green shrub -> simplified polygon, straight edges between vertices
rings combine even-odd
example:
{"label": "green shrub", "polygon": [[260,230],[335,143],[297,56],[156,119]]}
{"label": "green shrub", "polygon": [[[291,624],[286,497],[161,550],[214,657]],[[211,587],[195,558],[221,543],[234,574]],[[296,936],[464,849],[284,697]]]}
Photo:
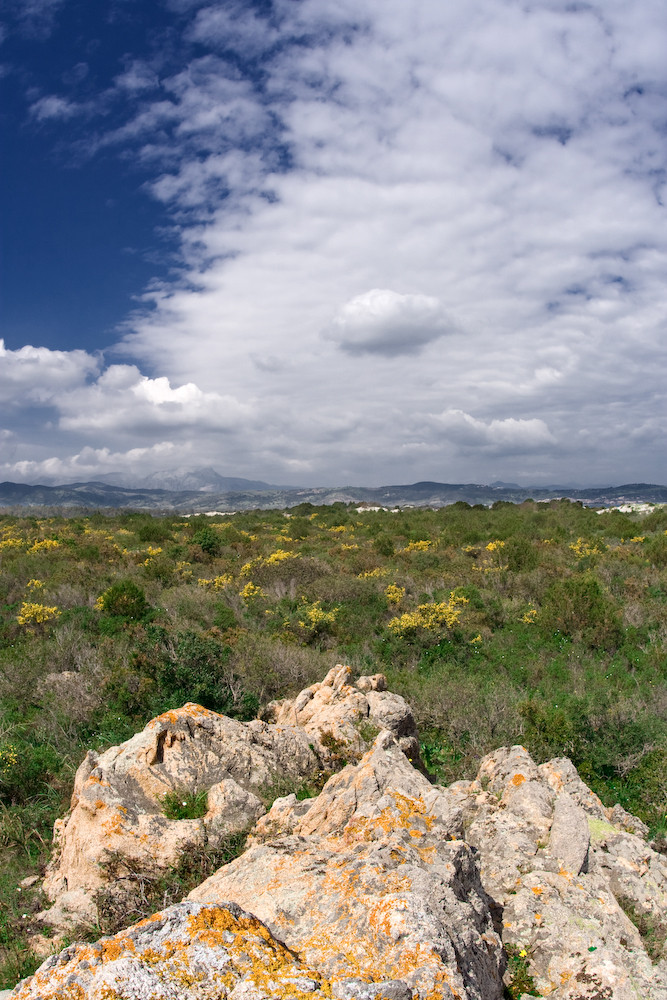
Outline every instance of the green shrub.
{"label": "green shrub", "polygon": [[130,621],[142,621],[150,609],[143,589],[131,580],[123,580],[114,584],[105,591],[98,600],[98,605],[100,609],[110,616]]}
{"label": "green shrub", "polygon": [[605,593],[597,578],[589,573],[554,582],[546,593],[543,606],[539,616],[539,622],[543,633],[550,636],[556,633],[581,640],[590,647],[610,650],[616,648],[623,641],[623,631],[615,606]]}
{"label": "green shrub", "polygon": [[199,545],[203,552],[213,557],[219,553],[221,546],[219,537],[216,531],[208,525],[205,525],[195,532],[192,540],[194,544]]}

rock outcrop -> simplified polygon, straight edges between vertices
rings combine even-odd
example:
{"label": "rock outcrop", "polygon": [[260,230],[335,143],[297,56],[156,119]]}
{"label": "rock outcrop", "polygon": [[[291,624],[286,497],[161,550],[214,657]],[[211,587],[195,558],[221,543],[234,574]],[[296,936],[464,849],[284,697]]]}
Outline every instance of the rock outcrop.
{"label": "rock outcrop", "polygon": [[[351,683],[349,668],[338,668],[290,702],[273,703],[262,722],[238,723],[192,705],[161,717],[123,746],[87,760],[78,773],[72,813],[61,826],[61,851],[49,874],[48,886],[60,901],[78,892],[89,906],[103,853],[109,849],[172,857],[199,836],[214,844],[219,832],[254,824],[243,853],[193,890],[187,900],[94,945],[73,945],[52,958],[12,993],[16,1000],[180,998],[200,1000],[329,997],[339,1000],[500,1000],[506,987],[517,998],[517,967],[521,969],[524,994],[560,1000],[667,1000],[667,859],[648,846],[644,824],[620,808],[606,809],[565,758],[537,765],[523,747],[501,748],[483,759],[476,779],[437,787],[421,772],[414,746],[416,731],[404,701],[386,691],[381,675]],[[209,811],[201,820],[167,821],[158,808],[163,789],[197,785],[208,790]],[[278,776],[300,779],[341,765],[344,754],[349,761],[309,800],[283,794],[266,813],[258,793]],[[370,747],[372,727],[380,730]]]}
{"label": "rock outcrop", "polygon": [[[54,905],[40,916],[56,931],[65,932],[78,925],[96,922],[95,892],[108,880],[108,860],[119,857],[140,864],[168,866],[190,845],[213,847],[230,834],[249,829],[265,810],[261,797],[271,797],[272,787],[283,791],[309,780],[319,780],[361,755],[380,728],[391,730],[415,760],[420,759],[415,724],[409,708],[401,697],[387,692],[384,676],[362,677],[353,686],[350,667],[336,666],[322,682],[303,690],[294,702],[273,703],[266,714],[272,721],[238,722],[191,703],[153,719],[139,735],[98,755],[90,750],[77,772],[69,815],[55,824],[55,853],[42,888]],[[207,812],[199,819],[170,820],[164,814],[164,795],[175,792],[207,792]]]}

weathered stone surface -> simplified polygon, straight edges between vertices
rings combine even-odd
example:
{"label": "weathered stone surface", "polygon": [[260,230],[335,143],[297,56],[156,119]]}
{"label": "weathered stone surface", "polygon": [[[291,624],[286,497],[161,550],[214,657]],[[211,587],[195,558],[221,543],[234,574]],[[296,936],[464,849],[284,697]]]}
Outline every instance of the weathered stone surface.
{"label": "weathered stone surface", "polygon": [[[302,691],[293,702],[284,702],[269,711],[273,724],[258,720],[243,724],[191,703],[157,717],[128,742],[99,755],[90,751],[77,772],[70,814],[56,823],[54,834],[55,852],[44,882],[44,892],[56,905],[40,917],[60,933],[77,924],[95,923],[94,893],[106,880],[105,864],[113,854],[148,864],[172,864],[188,845],[216,845],[224,836],[250,827],[265,810],[257,794],[275,784],[295,786],[310,776],[340,768],[351,757],[356,760],[368,747],[356,725],[370,722],[370,735],[386,726],[394,731],[402,747],[417,760],[419,751],[414,721],[405,700],[386,691],[386,679],[380,674],[359,679],[363,690],[351,684],[351,668],[340,665],[332,669],[322,683]],[[197,820],[169,820],[164,814],[162,800],[166,792],[208,790],[208,812]]]}
{"label": "weathered stone surface", "polygon": [[77,944],[46,960],[37,972],[17,987],[11,995],[16,1000],[125,1000],[293,1000],[331,995],[331,986],[319,973],[308,968],[280,942],[276,941],[260,921],[233,903],[208,906],[194,902],[181,902],[111,938],[104,938],[94,944]]}
{"label": "weathered stone surface", "polygon": [[530,956],[530,970],[540,995],[559,1000],[662,1000],[667,997],[667,982],[663,974],[652,966],[635,927],[625,915],[603,878],[593,874],[576,877],[564,870],[560,872],[534,872],[522,878],[516,893],[509,898],[503,913],[504,940],[526,950]]}
{"label": "weathered stone surface", "polygon": [[[420,764],[418,732],[410,708],[401,696],[388,692],[384,674],[360,677],[353,685],[351,667],[338,665],[327,674],[324,680],[305,689],[293,700],[285,700],[269,703],[262,716],[277,725],[290,725],[302,727],[319,742],[322,733],[327,733],[354,751],[363,751],[366,745],[359,731],[360,724],[369,723],[379,729],[387,728],[396,736],[402,749],[413,762]],[[322,749],[326,752],[326,742]]]}
{"label": "weathered stone surface", "polygon": [[[444,791],[434,788],[406,759],[395,740],[386,731],[357,766],[349,766],[329,780],[318,798],[297,816],[283,798],[258,824],[253,845],[242,857],[223,868],[192,892],[190,898],[210,902],[229,897],[248,907],[302,959],[331,978],[348,977],[399,980],[422,998],[458,997],[492,1000],[502,994],[500,943],[493,926],[488,900],[480,885],[476,854],[462,840],[462,814]],[[276,836],[284,823],[293,835]]]}
{"label": "weathered stone surface", "polygon": [[[265,809],[255,792],[274,781],[277,774],[295,779],[319,767],[319,760],[303,730],[272,727],[259,721],[243,724],[189,703],[177,711],[169,712],[151,721],[145,729],[123,745],[111,748],[100,756],[90,751],[77,773],[70,815],[55,825],[56,852],[43,886],[48,897],[74,910],[81,897],[78,889],[90,893],[104,882],[104,861],[113,851],[130,858],[166,864],[176,859],[186,844],[214,844],[223,836],[249,827]],[[170,820],[163,815],[162,799],[166,792],[177,790],[197,791],[209,790],[208,811],[202,819]]]}
{"label": "weathered stone surface", "polygon": [[[176,857],[188,842],[212,842],[255,821],[246,852],[191,892],[190,900],[95,946],[75,946],[49,962],[15,994],[23,1000],[183,998],[247,1000],[317,996],[351,1000],[500,1000],[505,963],[500,940],[522,952],[540,994],[558,1000],[667,1000],[667,955],[652,964],[636,925],[654,931],[653,951],[667,928],[667,860],[645,843],[646,827],[619,806],[607,809],[564,757],[537,766],[524,747],[501,748],[483,759],[476,780],[434,787],[404,751],[417,734],[405,702],[388,692],[383,674],[352,681],[349,668],[338,667],[291,702],[275,703],[268,713],[273,722],[238,723],[192,705],[160,717],[122,747],[87,757],[77,774],[71,815],[59,824],[61,849],[48,874],[47,889],[58,899],[48,918],[63,931],[82,918],[95,919],[90,895],[103,876],[100,864],[109,849],[152,860]],[[168,821],[161,811],[161,795],[173,788],[208,789],[208,813],[200,820]],[[277,799],[265,815],[257,792],[334,769],[345,758],[354,761],[329,778],[319,796],[299,801],[294,793]],[[365,742],[380,729],[369,750]]]}
{"label": "weathered stone surface", "polygon": [[576,875],[587,869],[590,838],[588,820],[585,812],[566,791],[561,791],[556,800],[548,845],[548,852],[551,857],[558,859],[567,870]]}
{"label": "weathered stone surface", "polygon": [[503,912],[503,942],[525,950],[540,994],[564,1000],[667,1000],[667,961],[653,967],[636,928],[623,910],[648,919],[658,930],[667,923],[667,863],[641,837],[626,831],[631,828],[641,829],[644,825],[622,809],[609,809],[583,784],[570,760],[557,759],[537,767],[523,747],[502,748],[483,759],[476,781],[455,783],[449,790],[463,810],[467,840],[480,850],[482,885]]}

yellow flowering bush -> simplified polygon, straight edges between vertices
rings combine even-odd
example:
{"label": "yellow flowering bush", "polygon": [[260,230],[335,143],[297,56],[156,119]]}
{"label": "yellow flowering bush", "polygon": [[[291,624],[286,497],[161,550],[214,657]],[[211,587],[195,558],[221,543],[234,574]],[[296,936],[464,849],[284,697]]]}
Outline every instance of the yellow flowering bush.
{"label": "yellow flowering bush", "polygon": [[57,619],[61,613],[56,606],[49,607],[38,603],[27,602],[23,602],[17,618],[18,624],[26,626],[37,624],[42,624]]}
{"label": "yellow flowering bush", "polygon": [[388,626],[395,634],[401,637],[407,637],[414,636],[419,631],[439,633],[451,629],[458,623],[462,610],[462,605],[468,604],[468,599],[462,596],[458,596],[452,591],[447,602],[431,602],[420,605],[415,611],[406,613],[389,621]]}
{"label": "yellow flowering bush", "polygon": [[215,591],[222,591],[232,584],[233,578],[231,574],[222,574],[212,579],[207,579],[199,578],[197,582],[200,587],[209,588]]}
{"label": "yellow flowering bush", "polygon": [[30,591],[41,589],[44,585],[43,581],[33,578],[28,581],[26,585],[26,589]]}
{"label": "yellow flowering bush", "polygon": [[385,595],[389,604],[399,605],[405,595],[406,589],[395,584],[389,584],[385,590]]}
{"label": "yellow flowering bush", "polygon": [[41,551],[48,551],[60,547],[60,542],[54,539],[44,539],[35,542],[28,550],[29,553],[35,553]]}
{"label": "yellow flowering bush", "polygon": [[390,572],[389,568],[381,567],[376,567],[375,569],[363,572],[357,575],[359,579],[366,579],[381,578],[387,576]]}
{"label": "yellow flowering bush", "polygon": [[15,767],[19,759],[17,748],[12,744],[6,744],[0,748],[0,774],[5,775]]}
{"label": "yellow flowering bush", "polygon": [[536,608],[530,608],[520,617],[520,621],[525,624],[532,624],[536,622],[538,613]]}
{"label": "yellow flowering bush", "polygon": [[266,595],[262,588],[249,581],[239,593],[243,600],[248,601],[255,599],[266,597]]}
{"label": "yellow flowering bush", "polygon": [[431,545],[431,540],[420,540],[411,542],[405,547],[402,550],[403,553],[407,553],[420,551],[427,551]]}
{"label": "yellow flowering bush", "polygon": [[1,541],[0,542],[0,549],[7,549],[18,548],[22,547],[24,543],[22,538],[18,537],[14,537],[10,536]]}
{"label": "yellow flowering bush", "polygon": [[580,536],[575,542],[570,544],[569,547],[575,554],[578,558],[582,558],[599,554],[604,551],[604,547],[598,541],[590,542]]}
{"label": "yellow flowering bush", "polygon": [[279,549],[261,561],[263,561],[265,565],[273,565],[291,559],[298,558],[298,554],[283,549]]}
{"label": "yellow flowering bush", "polygon": [[283,637],[296,639],[305,645],[313,641],[323,634],[328,632],[335,623],[339,613],[339,607],[335,607],[327,611],[322,608],[322,602],[318,600],[312,602],[302,595],[292,617],[288,617],[283,620]]}

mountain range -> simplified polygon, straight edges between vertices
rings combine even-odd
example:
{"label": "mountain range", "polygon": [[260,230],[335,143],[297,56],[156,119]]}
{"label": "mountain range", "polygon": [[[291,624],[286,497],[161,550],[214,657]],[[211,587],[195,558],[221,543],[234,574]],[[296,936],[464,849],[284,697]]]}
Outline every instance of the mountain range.
{"label": "mountain range", "polygon": [[322,487],[275,486],[261,481],[221,476],[212,469],[199,469],[183,473],[155,474],[138,481],[118,483],[111,481],[121,476],[107,476],[95,481],[49,485],[34,485],[9,482],[0,483],[0,507],[57,507],[91,509],[122,508],[189,513],[228,512],[262,508],[287,508],[302,504],[325,505],[341,502],[388,508],[415,506],[438,508],[460,501],[488,506],[499,501],[518,503],[530,498],[539,501],[565,497],[588,506],[607,507],[630,503],[667,503],[667,486],[641,483],[589,488],[552,487],[522,487],[512,483],[476,484],[452,484],[426,481],[407,485]]}

